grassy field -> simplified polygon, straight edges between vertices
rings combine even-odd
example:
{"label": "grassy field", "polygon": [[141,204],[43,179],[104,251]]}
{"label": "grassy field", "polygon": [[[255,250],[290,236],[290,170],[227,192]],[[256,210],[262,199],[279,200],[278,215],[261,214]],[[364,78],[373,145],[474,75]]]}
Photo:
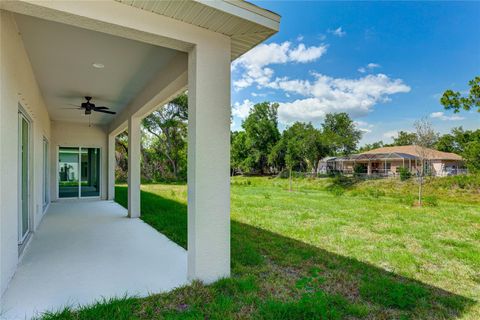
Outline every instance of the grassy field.
{"label": "grassy field", "polygon": [[[480,188],[471,181],[454,183],[448,179],[430,181],[426,188],[428,206],[412,207],[416,190],[414,182],[384,181],[370,181],[347,184],[329,179],[295,180],[293,193],[288,191],[288,180],[238,177],[232,180],[232,277],[207,286],[197,282],[169,293],[156,295],[141,299],[130,298],[108,301],[73,312],[69,310],[55,314],[45,315],[45,319],[322,319],[480,319]],[[151,184],[142,186],[142,219],[177,243],[185,248],[187,242],[186,185]],[[116,189],[116,200],[126,207],[127,188],[119,185]]]}

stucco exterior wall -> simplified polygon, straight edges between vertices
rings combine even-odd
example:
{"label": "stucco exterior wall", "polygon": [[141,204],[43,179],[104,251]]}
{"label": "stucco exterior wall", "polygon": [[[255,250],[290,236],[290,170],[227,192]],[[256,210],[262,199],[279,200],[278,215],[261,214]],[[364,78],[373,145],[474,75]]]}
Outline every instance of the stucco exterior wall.
{"label": "stucco exterior wall", "polygon": [[30,199],[31,227],[35,230],[43,216],[43,141],[44,137],[50,141],[50,119],[37,83],[20,35],[18,31],[12,14],[2,10],[0,14],[0,71],[1,75],[0,88],[0,291],[2,295],[15,271],[19,256],[18,239],[18,171],[19,167],[18,154],[18,105],[20,104],[31,120],[31,137],[30,142],[32,155],[30,165]]}
{"label": "stucco exterior wall", "polygon": [[449,171],[463,168],[463,163],[462,161],[450,160],[437,160],[432,162],[432,165],[435,175],[439,176],[443,176],[447,175]]}
{"label": "stucco exterior wall", "polygon": [[89,128],[88,124],[52,121],[52,129],[51,157],[51,192],[50,192],[52,201],[58,201],[58,191],[57,187],[58,183],[57,162],[58,164],[58,147],[91,147],[100,148],[100,199],[107,199],[107,180],[108,176],[107,167],[108,155],[107,151],[108,143],[107,127],[93,125]]}

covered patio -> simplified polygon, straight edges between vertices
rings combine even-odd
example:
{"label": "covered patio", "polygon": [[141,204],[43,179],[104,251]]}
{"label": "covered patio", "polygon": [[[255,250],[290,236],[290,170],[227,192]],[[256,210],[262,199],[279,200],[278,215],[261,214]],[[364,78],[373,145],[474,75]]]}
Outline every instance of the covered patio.
{"label": "covered patio", "polygon": [[[209,283],[230,275],[230,124],[231,120],[230,81],[230,62],[279,31],[280,16],[244,1],[112,1],[47,1],[13,0],[0,2],[1,63],[0,174],[0,291],[3,311],[14,310],[22,311],[67,303],[91,302],[93,297],[153,292],[168,290],[189,280],[199,280]],[[141,123],[144,118],[186,90],[188,97],[188,252],[181,250],[136,219],[141,217],[140,193],[141,175]],[[124,210],[112,203],[103,201],[115,199],[115,138],[124,131],[128,131],[128,209]],[[73,283],[70,288],[63,281]]]}
{"label": "covered patio", "polygon": [[187,276],[187,252],[182,248],[139,219],[128,219],[126,210],[114,201],[73,201],[52,203],[35,234],[2,300],[2,319],[24,319],[43,312],[59,310],[67,306],[75,307],[79,305],[90,304],[103,298],[130,296],[145,296],[149,294],[163,292],[188,283]]}

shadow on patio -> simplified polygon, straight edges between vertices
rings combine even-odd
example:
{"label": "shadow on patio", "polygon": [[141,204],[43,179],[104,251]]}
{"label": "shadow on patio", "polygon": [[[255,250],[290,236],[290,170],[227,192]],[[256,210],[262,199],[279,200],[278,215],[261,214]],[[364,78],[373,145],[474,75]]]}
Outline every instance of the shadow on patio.
{"label": "shadow on patio", "polygon": [[[142,310],[140,314],[164,313],[188,316],[213,317],[221,310],[223,316],[227,318],[234,315],[251,317],[292,319],[305,318],[333,319],[344,318],[407,319],[411,318],[432,319],[456,319],[468,311],[475,301],[430,285],[389,272],[370,264],[336,254],[271,232],[238,222],[232,220],[232,279],[220,281],[212,286],[199,285],[180,289],[169,294],[152,296],[140,303]],[[142,191],[142,219],[162,233],[185,248],[187,241],[187,208],[185,204],[150,193]],[[127,187],[116,187],[117,202],[125,206]],[[156,305],[154,312],[151,305]]]}

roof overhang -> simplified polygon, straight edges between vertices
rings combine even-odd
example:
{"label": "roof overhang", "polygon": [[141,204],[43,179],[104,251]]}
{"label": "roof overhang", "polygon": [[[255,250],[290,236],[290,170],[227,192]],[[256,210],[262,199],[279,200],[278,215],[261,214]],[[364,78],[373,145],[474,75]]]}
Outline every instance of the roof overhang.
{"label": "roof overhang", "polygon": [[[221,0],[217,1],[199,0],[170,1],[160,0],[139,1],[129,0],[83,1],[73,0],[55,1],[17,0],[2,0],[0,4],[1,9],[48,20],[73,25],[91,30],[103,32],[176,50],[188,52],[196,42],[198,38],[210,33],[231,38],[231,60],[235,59],[279,31],[280,16],[274,13],[244,1],[234,0]],[[198,29],[187,32],[187,36],[179,39],[178,34],[187,29],[187,25]],[[163,19],[156,19],[160,15]]]}
{"label": "roof overhang", "polygon": [[280,20],[280,16],[277,14],[242,0],[223,0],[219,1],[203,0],[170,1],[160,0],[140,1],[128,0],[114,0],[119,2],[136,8],[172,18],[228,36],[232,39],[231,52],[232,61],[279,31]]}

